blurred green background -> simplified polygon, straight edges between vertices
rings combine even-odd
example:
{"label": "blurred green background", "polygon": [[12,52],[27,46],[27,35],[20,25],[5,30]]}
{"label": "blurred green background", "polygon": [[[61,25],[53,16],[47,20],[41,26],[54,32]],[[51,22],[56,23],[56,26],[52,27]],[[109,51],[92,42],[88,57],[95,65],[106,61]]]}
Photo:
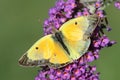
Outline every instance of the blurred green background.
{"label": "blurred green background", "polygon": [[[39,68],[25,68],[18,65],[18,60],[23,53],[27,51],[30,46],[43,35],[43,31],[42,26],[43,26],[43,22],[47,17],[48,19],[48,11],[50,7],[54,6],[56,0],[0,0],[0,80],[34,80],[34,77],[37,75],[38,71]],[[100,80],[120,80],[120,42],[120,10],[117,9],[112,5],[107,8],[106,7],[107,14],[108,12],[108,17],[110,25],[113,29],[112,31],[107,33],[110,39],[112,40],[116,40],[117,42],[117,44],[109,48],[106,48],[101,51],[100,58],[96,61],[93,63],[97,65],[97,71],[101,73],[100,76]]]}

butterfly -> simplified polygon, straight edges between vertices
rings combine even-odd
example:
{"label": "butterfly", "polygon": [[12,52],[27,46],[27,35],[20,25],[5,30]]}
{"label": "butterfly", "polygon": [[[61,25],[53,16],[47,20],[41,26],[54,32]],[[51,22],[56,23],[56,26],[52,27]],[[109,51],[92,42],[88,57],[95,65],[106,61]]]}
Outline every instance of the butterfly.
{"label": "butterfly", "polygon": [[66,22],[55,32],[51,34],[45,36],[39,39],[28,51],[24,54],[23,55],[19,60],[19,64],[23,66],[46,66],[54,68],[58,68],[70,63],[74,61],[75,60],[79,59],[82,55],[86,53],[90,45],[91,41],[90,37],[94,30],[96,26],[93,25],[97,19],[96,16],[92,15],[88,15],[90,16],[82,16],[75,18],[71,19]]}

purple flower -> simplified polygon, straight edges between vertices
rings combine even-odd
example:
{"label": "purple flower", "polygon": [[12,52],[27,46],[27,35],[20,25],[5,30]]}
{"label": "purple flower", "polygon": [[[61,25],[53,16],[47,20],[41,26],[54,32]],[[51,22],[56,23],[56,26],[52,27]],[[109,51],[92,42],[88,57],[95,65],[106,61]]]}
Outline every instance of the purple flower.
{"label": "purple flower", "polygon": [[75,76],[80,76],[81,74],[81,73],[80,69],[77,69],[77,68],[73,71]]}
{"label": "purple flower", "polygon": [[[59,69],[51,69],[48,71],[43,71],[39,72],[38,76],[36,76],[35,80],[57,80],[55,79],[62,80],[78,80],[76,79],[85,80],[90,80],[91,76],[95,77],[98,73],[96,73],[96,67],[94,66],[88,66],[90,65],[83,63],[85,64],[80,65],[82,64],[79,64],[79,62],[80,60],[77,61],[73,64],[72,62],[71,64],[67,66],[67,69],[66,67]],[[77,65],[76,67],[71,67],[74,66]],[[97,80],[99,80],[98,78]]]}
{"label": "purple flower", "polygon": [[62,79],[66,79],[66,80],[70,79],[70,73],[66,71],[64,71],[61,77]]}
{"label": "purple flower", "polygon": [[107,26],[107,31],[111,31],[113,29],[109,26]]}
{"label": "purple flower", "polygon": [[108,44],[110,41],[107,36],[102,36],[102,38],[100,39],[102,39],[101,43],[101,47],[109,46],[108,45]]}
{"label": "purple flower", "polygon": [[86,55],[86,60],[89,62],[91,62],[95,60],[94,56],[92,52],[88,52]]}
{"label": "purple flower", "polygon": [[116,1],[114,4],[114,5],[116,8],[120,9],[120,1]]}
{"label": "purple flower", "polygon": [[59,69],[56,73],[56,74],[59,78],[62,74],[62,73]]}
{"label": "purple flower", "polygon": [[101,6],[101,2],[99,1],[98,0],[95,4],[96,9],[97,8],[100,8]]}
{"label": "purple flower", "polygon": [[[90,37],[91,39],[91,43],[89,48],[87,52],[81,57],[77,60],[74,61],[74,62],[67,65],[59,69],[54,69],[50,68],[50,70],[45,70],[40,71],[38,75],[35,78],[35,80],[99,80],[99,74],[100,73],[96,72],[96,68],[97,67],[88,65],[88,63],[93,61],[99,58],[100,50],[103,48],[111,46],[117,42],[109,40],[109,38],[104,34],[103,30],[105,27],[109,32],[111,29],[112,28],[108,27],[108,23],[106,20],[106,23],[102,23],[100,22],[97,26],[95,30],[91,36]],[[51,8],[49,11],[49,18],[44,21],[44,33],[45,35],[53,33],[52,32],[52,27],[59,29],[63,23],[64,24],[67,20],[69,20],[76,17],[83,16],[91,15],[94,14],[90,12],[90,8],[89,8],[83,4],[78,0],[65,0],[67,1],[62,0],[58,0],[56,3],[55,7]],[[95,13],[93,13],[98,15],[100,19],[105,20],[103,19],[107,18],[105,13],[104,15],[104,10],[100,10],[102,1],[98,1],[94,3],[95,9]],[[117,7],[118,7],[120,3],[118,2],[114,5]],[[103,27],[102,25],[104,25],[104,28]]]}
{"label": "purple flower", "polygon": [[57,9],[55,8],[51,8],[49,11],[49,15],[55,15],[57,13]]}
{"label": "purple flower", "polygon": [[86,16],[90,15],[89,10],[86,8],[84,8],[83,11],[83,15]]}
{"label": "purple flower", "polygon": [[[72,11],[68,10],[68,12],[65,14],[66,18],[72,18]],[[70,12],[69,11],[70,11]]]}
{"label": "purple flower", "polygon": [[79,17],[83,15],[82,12],[78,12],[76,16],[75,14],[75,17]]}
{"label": "purple flower", "polygon": [[101,40],[98,40],[94,41],[94,47],[99,48],[101,43]]}
{"label": "purple flower", "polygon": [[75,1],[76,2],[75,0],[67,0],[66,5],[72,9],[76,7]]}
{"label": "purple flower", "polygon": [[58,0],[56,3],[55,7],[59,10],[64,9],[65,5],[65,4],[64,0]]}
{"label": "purple flower", "polygon": [[104,17],[104,15],[103,10],[99,10],[95,13],[100,17]]}

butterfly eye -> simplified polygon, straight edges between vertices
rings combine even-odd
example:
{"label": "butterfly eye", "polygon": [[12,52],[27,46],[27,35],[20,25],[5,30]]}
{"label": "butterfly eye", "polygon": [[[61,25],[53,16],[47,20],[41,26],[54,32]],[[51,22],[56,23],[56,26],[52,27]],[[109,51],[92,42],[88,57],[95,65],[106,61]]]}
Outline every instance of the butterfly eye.
{"label": "butterfly eye", "polygon": [[36,47],[36,50],[38,50],[38,47]]}
{"label": "butterfly eye", "polygon": [[75,22],[75,25],[77,25],[77,22]]}

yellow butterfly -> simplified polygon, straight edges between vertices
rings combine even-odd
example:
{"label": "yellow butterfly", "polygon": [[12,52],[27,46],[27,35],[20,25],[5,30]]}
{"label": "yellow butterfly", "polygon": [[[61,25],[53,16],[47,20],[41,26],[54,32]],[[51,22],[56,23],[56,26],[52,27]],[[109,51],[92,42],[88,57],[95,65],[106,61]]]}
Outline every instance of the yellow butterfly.
{"label": "yellow butterfly", "polygon": [[90,40],[90,36],[95,28],[95,26],[93,26],[93,23],[97,20],[95,16],[93,15],[89,16],[83,16],[76,18],[70,20],[66,22],[61,26],[59,30],[52,34],[47,35],[38,40],[19,60],[19,64],[23,66],[47,66],[55,68],[57,68],[72,62],[77,59],[81,57],[88,49],[91,42]]}

